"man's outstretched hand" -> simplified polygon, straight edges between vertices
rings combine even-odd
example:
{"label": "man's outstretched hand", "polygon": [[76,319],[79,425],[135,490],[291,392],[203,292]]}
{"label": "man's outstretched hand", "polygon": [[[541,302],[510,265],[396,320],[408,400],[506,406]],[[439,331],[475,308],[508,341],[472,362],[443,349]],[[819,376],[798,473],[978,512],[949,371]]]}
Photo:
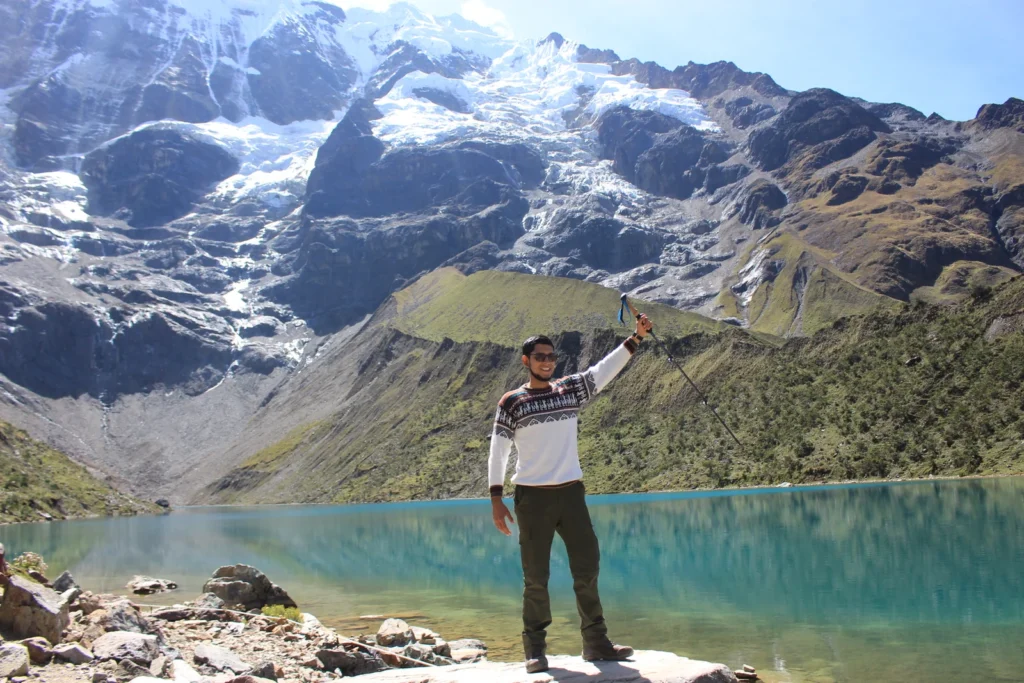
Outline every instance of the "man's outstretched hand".
{"label": "man's outstretched hand", "polygon": [[508,525],[510,523],[514,524],[515,522],[510,512],[500,497],[494,497],[491,499],[492,505],[492,515],[493,521],[497,529],[506,536],[511,536],[511,532]]}

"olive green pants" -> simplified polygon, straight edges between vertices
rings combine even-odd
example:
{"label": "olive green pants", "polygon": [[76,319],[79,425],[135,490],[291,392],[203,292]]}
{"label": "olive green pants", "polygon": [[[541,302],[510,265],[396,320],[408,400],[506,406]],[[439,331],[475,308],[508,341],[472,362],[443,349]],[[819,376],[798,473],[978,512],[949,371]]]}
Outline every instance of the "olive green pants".
{"label": "olive green pants", "polygon": [[596,643],[608,633],[598,592],[599,546],[585,500],[585,490],[581,481],[567,487],[552,489],[522,486],[515,486],[514,502],[519,534],[524,581],[523,606],[523,640],[528,656],[531,647],[545,645],[546,629],[552,623],[548,585],[550,570],[550,554],[554,533],[558,533],[566,546],[584,643]]}

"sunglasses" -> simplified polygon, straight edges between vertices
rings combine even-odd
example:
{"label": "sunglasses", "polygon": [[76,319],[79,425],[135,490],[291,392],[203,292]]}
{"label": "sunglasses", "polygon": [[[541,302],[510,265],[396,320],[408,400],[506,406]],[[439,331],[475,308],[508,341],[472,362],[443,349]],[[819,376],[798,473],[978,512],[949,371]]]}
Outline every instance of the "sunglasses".
{"label": "sunglasses", "polygon": [[535,361],[542,362],[557,362],[558,358],[558,355],[554,353],[547,354],[545,353],[534,353],[530,355]]}

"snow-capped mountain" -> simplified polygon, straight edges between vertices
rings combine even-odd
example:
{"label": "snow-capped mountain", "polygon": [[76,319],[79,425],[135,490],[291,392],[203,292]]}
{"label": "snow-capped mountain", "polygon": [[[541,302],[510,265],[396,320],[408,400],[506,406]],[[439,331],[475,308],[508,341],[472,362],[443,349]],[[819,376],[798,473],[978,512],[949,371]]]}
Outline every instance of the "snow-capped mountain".
{"label": "snow-capped mountain", "polygon": [[[0,363],[6,399],[0,412],[98,467],[158,493],[206,482],[181,483],[201,459],[224,448],[283,378],[303,372],[327,346],[343,343],[389,295],[419,275],[443,265],[579,278],[778,334],[808,334],[843,311],[865,310],[884,295],[904,299],[922,287],[937,287],[949,268],[990,268],[996,280],[1024,265],[1024,211],[1013,164],[1023,154],[1021,101],[985,107],[975,121],[957,125],[900,105],[875,105],[821,89],[797,94],[727,63],[664,69],[561,38],[511,40],[457,16],[431,17],[405,3],[377,12],[301,0],[0,0],[0,308]],[[175,423],[198,433],[176,440]]]}

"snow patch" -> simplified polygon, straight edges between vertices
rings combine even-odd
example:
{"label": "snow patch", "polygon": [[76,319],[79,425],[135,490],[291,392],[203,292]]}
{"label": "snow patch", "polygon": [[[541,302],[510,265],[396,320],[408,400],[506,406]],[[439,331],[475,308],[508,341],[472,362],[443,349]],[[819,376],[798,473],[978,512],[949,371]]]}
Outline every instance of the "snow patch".
{"label": "snow patch", "polygon": [[246,279],[233,283],[227,293],[223,295],[224,302],[230,310],[241,312],[247,312],[249,308],[244,297],[243,292],[250,284],[250,280]]}

